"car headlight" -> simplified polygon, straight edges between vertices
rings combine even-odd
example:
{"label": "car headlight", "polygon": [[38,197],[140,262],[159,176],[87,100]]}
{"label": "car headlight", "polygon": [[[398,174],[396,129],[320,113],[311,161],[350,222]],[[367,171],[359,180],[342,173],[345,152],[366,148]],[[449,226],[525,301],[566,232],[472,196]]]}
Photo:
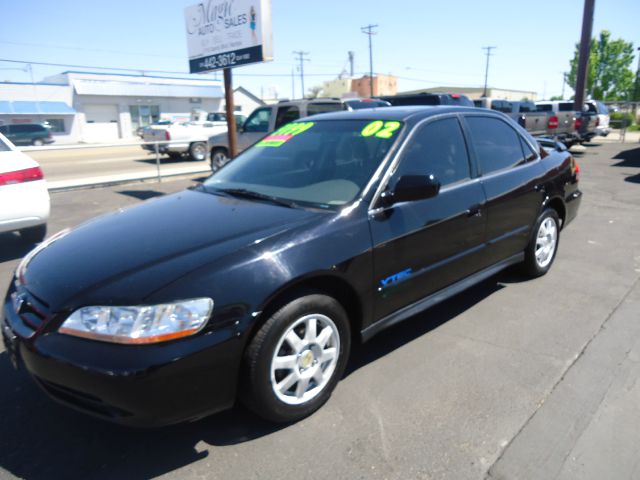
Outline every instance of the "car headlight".
{"label": "car headlight", "polygon": [[91,306],[83,307],[73,312],[63,323],[59,329],[60,333],[107,342],[127,344],[144,344],[161,342],[188,336],[197,333],[206,323],[210,316],[214,303],[211,298],[199,298],[172,303],[144,306]]}

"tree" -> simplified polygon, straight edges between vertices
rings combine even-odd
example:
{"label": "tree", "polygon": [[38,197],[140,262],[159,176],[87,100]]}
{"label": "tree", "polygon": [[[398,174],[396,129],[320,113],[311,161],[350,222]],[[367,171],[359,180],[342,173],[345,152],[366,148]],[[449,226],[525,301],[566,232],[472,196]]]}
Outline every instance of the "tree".
{"label": "tree", "polygon": [[306,98],[314,99],[319,97],[323,89],[323,86],[314,86],[310,88],[309,88],[307,93]]}
{"label": "tree", "polygon": [[[597,38],[592,39],[591,43],[587,76],[587,94],[595,99],[604,100],[629,100],[633,92],[634,74],[630,67],[634,57],[633,43],[620,39],[612,40],[610,31],[602,30]],[[576,43],[574,56],[570,63],[570,71],[567,78],[568,85],[576,85],[580,43]]]}
{"label": "tree", "polygon": [[553,96],[548,100],[553,101],[559,101],[564,100],[562,96],[558,95],[554,96]]}

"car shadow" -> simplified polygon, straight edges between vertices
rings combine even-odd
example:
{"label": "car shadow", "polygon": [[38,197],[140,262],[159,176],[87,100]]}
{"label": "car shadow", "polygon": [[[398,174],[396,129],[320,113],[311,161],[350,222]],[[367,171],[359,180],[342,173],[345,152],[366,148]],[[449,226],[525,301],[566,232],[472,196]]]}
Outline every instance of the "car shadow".
{"label": "car shadow", "polygon": [[[154,429],[137,429],[115,425],[77,412],[52,401],[40,390],[24,370],[13,371],[5,351],[0,356],[0,377],[2,381],[0,398],[0,467],[18,477],[33,480],[56,478],[116,478],[143,479],[159,476],[171,472],[207,457],[209,453],[206,445],[217,446],[235,445],[272,434],[288,426],[265,421],[239,405],[229,410],[208,417],[193,423]],[[503,288],[505,283],[509,283],[510,274],[504,273],[489,279],[444,302],[389,329],[365,344],[354,344],[345,375],[351,375],[360,368],[396,350],[445,323]]]}
{"label": "car shadow", "polygon": [[[159,158],[161,164],[171,164],[188,163],[192,161],[185,157],[171,157],[161,154]],[[135,162],[148,164],[151,165],[156,165],[156,160],[154,156],[148,158],[140,159],[135,160]]]}
{"label": "car shadow", "polygon": [[35,244],[24,241],[18,234],[9,232],[0,234],[0,263],[13,260],[24,257],[30,250],[34,248]]}
{"label": "car shadow", "polygon": [[118,191],[119,194],[132,197],[141,200],[147,200],[151,198],[158,197],[166,195],[166,193],[153,190],[124,190],[122,191]]}
{"label": "car shadow", "polygon": [[640,168],[640,147],[636,147],[631,149],[622,151],[612,158],[615,160],[621,160],[621,161],[612,165],[616,167],[631,167]]}
{"label": "car shadow", "polygon": [[640,184],[640,174],[638,174],[634,175],[625,177],[625,182],[636,183]]}

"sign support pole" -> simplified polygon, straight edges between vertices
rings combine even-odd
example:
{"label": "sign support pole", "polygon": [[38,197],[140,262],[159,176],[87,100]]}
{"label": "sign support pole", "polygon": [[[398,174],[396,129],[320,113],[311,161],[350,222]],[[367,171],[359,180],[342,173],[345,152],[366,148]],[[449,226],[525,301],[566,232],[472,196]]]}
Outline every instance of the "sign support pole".
{"label": "sign support pole", "polygon": [[224,74],[225,99],[226,105],[226,113],[228,129],[229,159],[233,159],[237,154],[237,144],[236,125],[234,113],[234,103],[232,81],[232,72],[231,68],[224,68],[223,72]]}

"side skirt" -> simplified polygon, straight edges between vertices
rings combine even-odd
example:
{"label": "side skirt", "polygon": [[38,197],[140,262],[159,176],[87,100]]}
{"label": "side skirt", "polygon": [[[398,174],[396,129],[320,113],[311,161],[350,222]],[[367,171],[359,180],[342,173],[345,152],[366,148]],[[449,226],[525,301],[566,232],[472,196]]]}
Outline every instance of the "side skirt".
{"label": "side skirt", "polygon": [[492,276],[502,270],[510,266],[524,261],[524,252],[521,252],[459,281],[412,304],[408,305],[385,317],[361,331],[363,341],[367,341],[380,332],[385,329],[409,318],[426,309],[451,297]]}

